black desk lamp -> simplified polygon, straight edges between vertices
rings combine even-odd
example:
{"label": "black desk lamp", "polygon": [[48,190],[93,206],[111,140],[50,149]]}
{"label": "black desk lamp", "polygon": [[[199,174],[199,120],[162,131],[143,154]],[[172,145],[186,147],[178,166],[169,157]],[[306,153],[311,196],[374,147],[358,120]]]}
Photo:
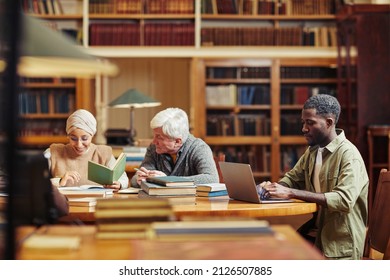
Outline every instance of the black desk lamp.
{"label": "black desk lamp", "polygon": [[135,142],[136,131],[134,127],[134,109],[138,108],[142,108],[160,106],[162,102],[159,102],[148,96],[140,92],[133,88],[128,90],[121,95],[110,103],[109,106],[115,108],[130,108],[130,126],[129,145],[133,146]]}

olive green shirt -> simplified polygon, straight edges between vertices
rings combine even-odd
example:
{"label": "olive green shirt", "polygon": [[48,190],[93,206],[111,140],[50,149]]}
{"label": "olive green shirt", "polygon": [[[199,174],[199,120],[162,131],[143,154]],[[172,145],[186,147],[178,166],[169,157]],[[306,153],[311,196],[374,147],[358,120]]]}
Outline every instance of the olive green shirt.
{"label": "olive green shirt", "polygon": [[[368,213],[367,206],[367,201],[369,180],[364,162],[358,150],[345,136],[344,131],[340,129],[336,129],[338,136],[330,143],[325,148],[323,154],[323,164],[319,175],[321,191],[326,196],[327,207],[320,207],[318,214],[318,231],[315,243],[327,258],[357,259],[361,259],[363,254]],[[317,150],[319,146],[313,146],[308,148],[292,170],[285,174],[281,181],[293,188],[315,192],[312,178],[314,174],[314,169]]]}

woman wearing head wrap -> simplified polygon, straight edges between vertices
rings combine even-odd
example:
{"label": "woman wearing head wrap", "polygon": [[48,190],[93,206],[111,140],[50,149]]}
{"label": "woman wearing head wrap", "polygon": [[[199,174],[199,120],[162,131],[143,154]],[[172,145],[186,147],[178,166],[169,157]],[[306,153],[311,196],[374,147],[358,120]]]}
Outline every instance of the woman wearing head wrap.
{"label": "woman wearing head wrap", "polygon": [[[95,117],[88,111],[80,108],[68,117],[66,125],[66,132],[69,140],[69,144],[51,144],[49,149],[45,151],[46,158],[49,158],[50,170],[53,177],[52,181],[53,185],[60,186],[70,186],[91,185],[97,183],[87,180],[88,168],[88,161],[93,161],[112,168],[115,163],[115,159],[112,153],[112,148],[106,145],[96,145],[92,143],[92,139],[96,132],[97,123]],[[105,185],[106,188],[111,188],[116,191],[122,188],[127,188],[129,180],[125,171],[120,178],[111,185]]]}

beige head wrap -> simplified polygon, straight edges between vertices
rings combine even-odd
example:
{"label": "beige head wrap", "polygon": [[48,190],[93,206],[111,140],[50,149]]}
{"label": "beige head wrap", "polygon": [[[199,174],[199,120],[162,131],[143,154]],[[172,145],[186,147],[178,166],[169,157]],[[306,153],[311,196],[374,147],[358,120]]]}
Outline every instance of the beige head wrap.
{"label": "beige head wrap", "polygon": [[95,117],[88,111],[83,109],[78,109],[80,110],[77,110],[68,117],[66,125],[66,130],[67,134],[69,134],[73,131],[78,128],[83,130],[93,136],[96,132],[96,128],[97,124]]}

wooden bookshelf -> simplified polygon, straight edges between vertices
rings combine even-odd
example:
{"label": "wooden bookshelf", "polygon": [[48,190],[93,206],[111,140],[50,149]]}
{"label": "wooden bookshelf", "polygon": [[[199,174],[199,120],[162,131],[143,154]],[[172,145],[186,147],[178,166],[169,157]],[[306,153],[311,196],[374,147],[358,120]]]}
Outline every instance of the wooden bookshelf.
{"label": "wooden bookshelf", "polygon": [[[204,139],[212,148],[215,153],[222,152],[226,155],[225,161],[232,161],[250,163],[257,179],[277,181],[286,171],[291,169],[305,149],[307,144],[301,133],[301,112],[304,101],[313,94],[329,94],[337,96],[337,74],[336,59],[206,59],[193,58],[192,100],[195,105],[193,118],[194,134]],[[217,94],[217,101],[213,101],[213,94]],[[210,89],[217,88],[221,90],[217,93]]]}
{"label": "wooden bookshelf", "polygon": [[19,142],[23,147],[34,148],[40,148],[47,147],[52,143],[66,143],[67,139],[65,130],[66,120],[71,113],[78,108],[82,108],[93,111],[91,87],[91,80],[65,79],[58,78],[49,77],[45,78],[21,78],[19,93],[19,116],[20,120],[18,130],[18,138]]}
{"label": "wooden bookshelf", "polygon": [[[50,1],[60,4],[61,12],[48,12],[46,8],[30,8],[32,0],[23,0],[25,12],[49,21],[56,28],[70,34],[86,47],[97,48],[100,55],[109,56],[115,55],[115,50],[121,50],[124,46],[135,51],[141,48],[150,47],[160,47],[160,51],[167,52],[171,51],[167,47],[176,49],[189,48],[193,54],[201,49],[210,47],[217,48],[226,46],[245,47],[249,46],[264,47],[270,46],[285,47],[332,48],[336,46],[335,12],[341,7],[338,0],[325,1],[317,0],[294,1],[288,0],[284,1],[276,0],[269,1],[235,0],[228,1],[212,0],[109,0],[102,1],[94,0],[65,0],[43,1],[41,5],[49,5]],[[108,45],[116,49],[107,49]]]}

